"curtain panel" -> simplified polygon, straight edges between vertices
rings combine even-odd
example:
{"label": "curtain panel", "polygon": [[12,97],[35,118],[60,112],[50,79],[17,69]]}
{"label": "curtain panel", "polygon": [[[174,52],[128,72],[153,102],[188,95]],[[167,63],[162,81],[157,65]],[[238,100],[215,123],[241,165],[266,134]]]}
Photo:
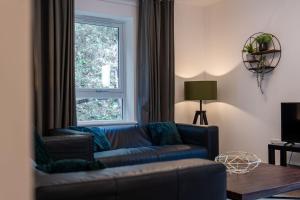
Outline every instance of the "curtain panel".
{"label": "curtain panel", "polygon": [[138,50],[138,70],[137,74],[138,88],[138,121],[142,124],[158,121],[174,121],[174,86],[175,82],[174,61],[174,0],[139,0],[139,7]]}
{"label": "curtain panel", "polygon": [[74,63],[74,0],[34,0],[33,45],[33,54],[34,58],[33,75],[34,89],[33,93],[34,97],[34,121],[36,130],[41,134],[46,135],[49,129],[56,128],[63,128],[72,125],[76,125],[76,111]]}

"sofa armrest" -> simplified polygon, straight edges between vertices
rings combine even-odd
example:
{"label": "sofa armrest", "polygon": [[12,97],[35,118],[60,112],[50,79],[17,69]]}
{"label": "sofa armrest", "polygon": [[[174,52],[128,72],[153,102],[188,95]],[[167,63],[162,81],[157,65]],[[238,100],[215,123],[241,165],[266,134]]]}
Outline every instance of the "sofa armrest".
{"label": "sofa armrest", "polygon": [[93,156],[93,137],[90,135],[81,135],[77,134],[79,135],[62,135],[43,137],[47,150],[51,156],[54,160],[69,159],[82,159],[91,161],[94,159]]}
{"label": "sofa armrest", "polygon": [[208,157],[210,160],[214,160],[215,158],[219,153],[219,144],[218,127],[214,126],[202,126],[183,124],[176,124],[177,127],[182,139],[185,144],[190,144],[202,146],[207,148],[208,152]]}

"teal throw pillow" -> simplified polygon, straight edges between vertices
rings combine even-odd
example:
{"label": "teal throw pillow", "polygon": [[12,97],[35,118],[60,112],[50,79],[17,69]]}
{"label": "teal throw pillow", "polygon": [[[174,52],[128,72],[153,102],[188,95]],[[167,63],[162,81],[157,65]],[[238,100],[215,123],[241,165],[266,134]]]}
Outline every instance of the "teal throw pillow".
{"label": "teal throw pillow", "polygon": [[39,165],[38,164],[37,169],[47,173],[65,173],[70,172],[89,171],[102,169],[106,168],[104,167],[106,166],[99,161],[89,161],[78,159],[71,159],[69,160],[60,160],[52,162],[48,163],[50,164]]}
{"label": "teal throw pillow", "polygon": [[156,123],[151,123],[148,125],[148,129],[149,129],[153,144],[158,145],[172,145],[181,144],[183,143],[181,139],[180,135],[174,122],[154,122]]}
{"label": "teal throw pillow", "polygon": [[88,127],[76,126],[72,126],[74,127],[69,127],[70,129],[86,133],[89,133],[93,135],[94,137],[94,151],[97,152],[101,151],[110,150],[111,146],[111,144],[107,137],[106,137],[105,133],[103,129],[98,127]]}
{"label": "teal throw pillow", "polygon": [[52,160],[49,154],[46,149],[46,147],[39,134],[35,132],[34,135],[34,147],[35,161],[37,165],[41,165],[50,163]]}

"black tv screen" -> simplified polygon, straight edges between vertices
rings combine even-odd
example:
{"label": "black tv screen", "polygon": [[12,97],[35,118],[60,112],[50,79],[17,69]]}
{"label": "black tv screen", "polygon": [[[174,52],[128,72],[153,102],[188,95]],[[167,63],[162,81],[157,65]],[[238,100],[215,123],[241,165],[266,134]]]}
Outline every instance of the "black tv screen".
{"label": "black tv screen", "polygon": [[300,103],[282,103],[281,106],[281,140],[286,142],[293,143],[300,143]]}

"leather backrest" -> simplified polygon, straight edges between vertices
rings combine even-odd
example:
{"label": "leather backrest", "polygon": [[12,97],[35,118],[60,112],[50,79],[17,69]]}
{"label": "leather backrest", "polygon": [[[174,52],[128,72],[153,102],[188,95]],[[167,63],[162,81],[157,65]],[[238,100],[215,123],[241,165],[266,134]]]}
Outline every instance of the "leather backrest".
{"label": "leather backrest", "polygon": [[141,147],[150,146],[152,145],[151,141],[149,137],[144,130],[140,126],[136,125],[119,125],[117,126],[101,126],[101,128],[103,128],[106,135],[111,143],[112,147],[112,149],[127,148]]}

